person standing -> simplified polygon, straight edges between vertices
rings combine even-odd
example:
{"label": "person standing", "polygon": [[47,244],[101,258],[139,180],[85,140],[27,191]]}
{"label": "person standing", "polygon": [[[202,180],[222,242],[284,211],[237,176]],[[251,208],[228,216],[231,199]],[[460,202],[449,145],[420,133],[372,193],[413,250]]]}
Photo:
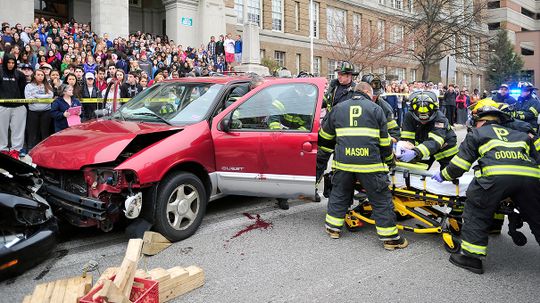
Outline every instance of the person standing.
{"label": "person standing", "polygon": [[[100,97],[101,93],[96,86],[95,82],[95,78],[94,74],[89,72],[85,74],[85,83],[82,88],[82,92],[81,97],[84,98],[92,98],[96,99]],[[82,105],[82,111],[81,118],[83,122],[96,118],[95,111],[97,108],[97,102],[87,102]],[[95,100],[98,101],[100,100]]]}
{"label": "person standing", "polygon": [[235,45],[234,43],[235,51],[235,62],[237,63],[241,63],[242,59],[242,40],[240,35],[237,35],[236,38]]}
{"label": "person standing", "polygon": [[[80,102],[77,98],[73,97],[73,86],[64,84],[59,88],[59,97],[53,101],[51,105],[51,109],[50,114],[53,119],[54,123],[54,131],[58,132],[69,127],[68,123],[67,118],[71,116],[68,108],[74,107],[81,106]],[[79,115],[81,114],[79,111]]]}
{"label": "person standing", "polygon": [[469,103],[470,105],[470,100],[468,94],[467,96],[467,91],[464,87],[460,92],[460,93],[456,98],[456,106],[457,116],[456,123],[464,126],[467,120],[467,108]]}
{"label": "person standing", "polygon": [[[45,139],[50,135],[51,121],[50,111],[51,107],[50,101],[41,103],[37,102],[28,104],[27,124],[28,144],[28,149],[30,150],[36,146],[40,142]],[[38,69],[33,76],[31,82],[25,86],[25,99],[51,99],[54,95],[53,88],[45,78],[45,74],[42,69]]]}
{"label": "person standing", "polygon": [[365,190],[373,210],[372,218],[375,220],[377,233],[385,249],[390,250],[408,247],[408,241],[398,233],[391,192],[389,188],[388,171],[388,165],[393,166],[394,160],[391,141],[387,129],[387,120],[381,107],[372,102],[373,89],[367,82],[361,82],[354,87],[354,93],[353,97],[336,105],[323,122],[319,135],[323,140],[322,144],[327,147],[336,150],[332,166],[334,173],[332,180],[332,190],[329,198],[325,223],[325,228],[330,237],[336,239],[340,237],[346,213],[350,205],[356,181],[360,181]]}
{"label": "person standing", "polygon": [[[7,154],[16,159],[19,159],[21,149],[23,148],[26,123],[27,110],[23,103],[14,102],[10,103],[0,103],[0,152]],[[23,99],[26,82],[25,75],[20,71],[16,69],[17,64],[14,55],[8,54],[3,57],[2,68],[0,75],[0,99]],[[11,135],[8,139],[9,130],[11,130]],[[11,147],[7,145],[11,142]]]}
{"label": "person standing", "polygon": [[217,61],[216,48],[216,44],[215,37],[213,36],[210,37],[210,41],[207,45],[207,49],[209,57],[211,58],[214,63]]}
{"label": "person standing", "polygon": [[502,200],[509,198],[514,202],[524,220],[528,223],[536,240],[540,245],[540,189],[538,185],[540,177],[540,171],[538,167],[540,156],[535,149],[533,141],[527,133],[504,127],[505,122],[511,120],[510,116],[495,107],[488,106],[478,109],[475,119],[476,128],[469,132],[459,148],[458,154],[452,159],[447,167],[431,177],[439,182],[455,180],[469,170],[474,163],[478,161],[475,177],[470,184],[467,190],[467,200],[463,213],[463,226],[461,234],[461,253],[450,255],[450,263],[481,275],[484,271],[481,258],[487,256],[488,233],[493,221],[494,214]]}
{"label": "person standing", "polygon": [[143,90],[141,86],[137,81],[137,77],[136,72],[130,72],[127,77],[127,81],[121,85],[120,89],[121,93],[120,92],[121,98],[132,98],[134,97]]}
{"label": "person standing", "polygon": [[451,127],[454,125],[456,110],[456,98],[458,94],[455,90],[455,85],[453,84],[449,84],[448,88],[443,97],[442,104],[442,110],[446,117]]}
{"label": "person standing", "polygon": [[231,38],[231,34],[226,34],[226,38],[224,41],[225,59],[227,66],[227,70],[231,70],[231,65],[235,58],[235,41]]}
{"label": "person standing", "polygon": [[511,105],[515,104],[516,103],[516,99],[512,97],[509,93],[509,87],[508,85],[503,83],[504,84],[501,84],[497,93],[493,98],[494,101],[501,103],[505,103]]}
{"label": "person standing", "polygon": [[521,88],[521,92],[520,96],[514,106],[514,112],[512,112],[514,118],[524,121],[530,124],[536,133],[538,130],[538,118],[540,110],[540,103],[534,94],[534,91],[538,89],[529,83],[525,83]]}

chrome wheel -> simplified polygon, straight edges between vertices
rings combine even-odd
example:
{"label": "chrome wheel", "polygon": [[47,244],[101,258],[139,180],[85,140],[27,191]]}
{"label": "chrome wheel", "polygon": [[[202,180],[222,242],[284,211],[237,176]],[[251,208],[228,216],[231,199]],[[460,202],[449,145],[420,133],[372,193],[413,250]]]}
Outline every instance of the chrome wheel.
{"label": "chrome wheel", "polygon": [[195,220],[200,208],[200,197],[198,191],[193,185],[187,184],[182,184],[172,191],[171,195],[169,197],[166,211],[169,225],[176,230],[183,230],[189,227]]}

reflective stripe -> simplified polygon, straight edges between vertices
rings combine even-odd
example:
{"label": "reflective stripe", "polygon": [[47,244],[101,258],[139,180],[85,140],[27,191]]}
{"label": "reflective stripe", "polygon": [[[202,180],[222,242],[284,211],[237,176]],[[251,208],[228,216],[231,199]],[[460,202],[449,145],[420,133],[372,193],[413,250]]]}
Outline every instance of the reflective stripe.
{"label": "reflective stripe", "polygon": [[384,158],[384,161],[387,162],[392,160],[394,156],[393,154],[390,154],[388,157]]}
{"label": "reflective stripe", "polygon": [[434,140],[442,147],[444,143],[444,138],[441,137],[431,132],[428,135],[428,137]]}
{"label": "reflective stripe", "polygon": [[464,250],[472,254],[482,255],[485,256],[487,252],[487,246],[485,246],[475,245],[464,240],[462,240],[462,244],[461,245],[463,250]]}
{"label": "reflective stripe", "polygon": [[362,136],[378,138],[380,137],[380,130],[371,128],[358,127],[356,128],[337,128],[336,131],[336,136],[340,137],[341,136]]}
{"label": "reflective stripe", "polygon": [[536,118],[539,114],[538,112],[534,107],[530,107],[529,109],[535,116]]}
{"label": "reflective stripe", "polygon": [[455,146],[451,148],[442,152],[438,153],[434,155],[435,159],[438,160],[456,155],[458,152],[458,148],[459,147]]}
{"label": "reflective stripe", "polygon": [[450,162],[455,165],[464,170],[464,171],[468,171],[472,165],[471,163],[461,158],[457,155],[455,156],[454,156]]}
{"label": "reflective stripe", "polygon": [[415,134],[414,132],[406,131],[401,131],[401,137],[405,139],[415,139]]}
{"label": "reflective stripe", "polygon": [[511,175],[524,176],[529,177],[540,178],[540,169],[537,167],[532,167],[513,165],[494,165],[490,166],[482,167],[481,176]]}
{"label": "reflective stripe", "polygon": [[319,131],[319,135],[323,138],[327,140],[331,140],[334,139],[335,135],[332,135],[325,132],[324,129],[321,128]]}
{"label": "reflective stripe", "polygon": [[286,111],[284,104],[278,100],[274,100],[272,103],[272,105],[281,111],[284,112]]}
{"label": "reflective stripe", "polygon": [[479,147],[479,152],[481,156],[483,156],[489,151],[494,148],[498,147],[513,148],[522,148],[527,152],[525,153],[529,154],[529,146],[526,141],[508,142],[496,139],[493,139]]}
{"label": "reflective stripe", "polygon": [[387,237],[388,236],[392,236],[398,234],[398,230],[396,226],[390,227],[382,227],[376,226],[376,230],[378,235]]}
{"label": "reflective stripe", "polygon": [[319,146],[320,149],[325,152],[329,153],[333,153],[334,151],[334,150],[323,146]]}
{"label": "reflective stripe", "polygon": [[534,140],[534,145],[536,149],[536,150],[540,151],[540,138],[538,139],[535,141]]}
{"label": "reflective stripe", "polygon": [[441,173],[443,178],[448,181],[452,180],[451,176],[448,173],[446,169],[446,168],[442,170]]}
{"label": "reflective stripe", "polygon": [[360,173],[383,172],[388,172],[388,169],[386,165],[382,163],[372,164],[347,164],[341,163],[335,160],[334,159],[332,166],[332,168],[338,169],[344,171],[355,172]]}
{"label": "reflective stripe", "polygon": [[423,157],[427,157],[431,154],[430,153],[428,149],[425,145],[421,144],[419,145],[417,145],[416,148],[421,152],[422,156]]}
{"label": "reflective stripe", "polygon": [[341,218],[342,219],[334,217],[328,214],[326,214],[326,222],[333,225],[337,227],[339,227],[343,226],[344,222],[344,220],[345,219]]}
{"label": "reflective stripe", "polygon": [[391,142],[391,140],[388,136],[387,138],[380,138],[380,146],[390,146]]}
{"label": "reflective stripe", "polygon": [[504,220],[505,216],[505,214],[503,214],[495,213],[493,218],[499,220]]}
{"label": "reflective stripe", "polygon": [[397,128],[398,126],[397,122],[395,120],[391,120],[391,121],[387,123],[387,128],[390,129]]}
{"label": "reflective stripe", "polygon": [[277,122],[272,122],[269,124],[269,128],[272,129],[281,129],[281,123]]}

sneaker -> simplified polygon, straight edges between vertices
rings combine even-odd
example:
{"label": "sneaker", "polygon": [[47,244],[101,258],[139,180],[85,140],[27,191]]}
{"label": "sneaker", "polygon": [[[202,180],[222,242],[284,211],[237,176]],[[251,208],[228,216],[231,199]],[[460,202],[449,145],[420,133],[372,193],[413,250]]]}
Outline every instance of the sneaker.
{"label": "sneaker", "polygon": [[321,202],[321,198],[317,190],[315,192],[315,197],[314,202]]}
{"label": "sneaker", "polygon": [[16,150],[11,150],[9,153],[10,156],[15,159],[19,160],[20,156],[20,152]]}
{"label": "sneaker", "polygon": [[277,202],[278,206],[280,209],[287,210],[289,209],[289,204],[287,199],[279,198],[278,197]]}
{"label": "sneaker", "polygon": [[27,149],[23,148],[20,150],[20,152],[19,156],[22,158],[23,158],[28,154]]}
{"label": "sneaker", "polygon": [[483,274],[484,272],[482,260],[481,260],[477,258],[464,255],[455,253],[457,254],[452,254],[449,259],[449,261],[453,264],[457,266],[468,270],[474,273],[479,274]]}
{"label": "sneaker", "polygon": [[325,227],[326,233],[330,235],[330,238],[335,239],[339,239],[340,237],[341,231],[338,229],[330,227],[326,225]]}
{"label": "sneaker", "polygon": [[407,247],[409,243],[408,242],[406,238],[402,237],[398,238],[400,239],[392,240],[386,240],[383,242],[384,248],[384,249],[392,251],[393,250],[398,249],[402,249]]}

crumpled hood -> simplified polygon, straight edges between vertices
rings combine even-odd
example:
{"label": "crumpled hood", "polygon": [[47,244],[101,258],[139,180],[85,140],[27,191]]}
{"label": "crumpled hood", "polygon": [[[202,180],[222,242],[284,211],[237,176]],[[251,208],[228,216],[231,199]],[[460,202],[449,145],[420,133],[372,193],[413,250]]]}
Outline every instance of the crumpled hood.
{"label": "crumpled hood", "polygon": [[41,167],[65,170],[78,170],[87,165],[110,162],[115,160],[134,138],[141,135],[159,132],[179,130],[181,128],[164,124],[144,123],[128,121],[108,120],[98,120],[71,127],[64,130],[51,136],[42,142],[33,149],[30,154],[34,163]]}

